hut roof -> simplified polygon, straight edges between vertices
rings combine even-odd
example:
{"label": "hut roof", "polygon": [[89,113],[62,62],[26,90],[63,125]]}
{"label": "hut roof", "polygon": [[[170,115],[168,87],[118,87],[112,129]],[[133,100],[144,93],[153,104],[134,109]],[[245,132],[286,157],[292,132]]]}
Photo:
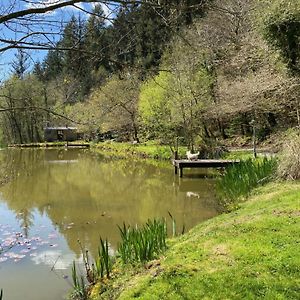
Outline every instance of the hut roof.
{"label": "hut roof", "polygon": [[75,127],[68,127],[64,126],[66,127],[46,127],[43,129],[48,130],[77,130],[77,128]]}

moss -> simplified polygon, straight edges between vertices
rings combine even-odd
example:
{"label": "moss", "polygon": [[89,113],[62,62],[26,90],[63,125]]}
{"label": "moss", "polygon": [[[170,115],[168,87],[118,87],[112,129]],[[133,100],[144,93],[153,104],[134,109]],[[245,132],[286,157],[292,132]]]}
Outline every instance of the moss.
{"label": "moss", "polygon": [[221,215],[199,225],[186,234],[170,241],[169,249],[159,263],[148,269],[143,268],[120,272],[118,281],[114,281],[115,286],[107,293],[110,297],[101,296],[102,299],[195,299],[297,299],[299,295],[300,271],[299,235],[300,229],[300,182],[282,183],[276,182],[256,190],[254,195],[246,202],[241,204],[241,208],[237,211]]}

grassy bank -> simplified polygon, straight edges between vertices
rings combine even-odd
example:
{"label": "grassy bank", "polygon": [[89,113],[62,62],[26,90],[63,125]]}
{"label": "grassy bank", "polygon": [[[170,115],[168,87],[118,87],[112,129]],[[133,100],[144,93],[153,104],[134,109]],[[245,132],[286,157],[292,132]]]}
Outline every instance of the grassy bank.
{"label": "grassy bank", "polygon": [[[159,145],[151,143],[134,144],[130,143],[104,142],[102,143],[98,143],[93,145],[93,149],[99,152],[103,152],[107,155],[115,155],[126,158],[131,157],[148,158],[164,160],[168,160],[173,158],[174,156],[170,147],[165,145]],[[186,147],[179,147],[179,157],[186,157]]]}
{"label": "grassy bank", "polygon": [[115,267],[114,273],[117,278],[104,286],[99,284],[93,289],[92,299],[100,299],[99,292],[102,291],[101,299],[237,299],[298,299],[300,288],[300,254],[299,250],[300,238],[300,182],[292,183],[273,183],[256,190],[256,194],[243,204],[239,210],[228,214],[224,214],[199,225],[186,234],[169,242],[170,246],[164,257],[140,269],[130,267],[123,269],[121,265]]}

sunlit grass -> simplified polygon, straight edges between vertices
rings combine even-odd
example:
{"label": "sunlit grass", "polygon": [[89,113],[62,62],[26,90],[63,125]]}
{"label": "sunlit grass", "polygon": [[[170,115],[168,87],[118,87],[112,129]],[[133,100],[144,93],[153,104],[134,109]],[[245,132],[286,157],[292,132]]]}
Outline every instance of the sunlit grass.
{"label": "sunlit grass", "polygon": [[[135,157],[148,158],[163,160],[168,160],[174,158],[174,155],[170,147],[166,145],[159,145],[151,143],[136,144],[128,143],[106,142],[102,142],[104,143],[99,143],[95,144],[95,148],[103,151],[107,153],[111,153],[117,155],[125,157],[131,156]],[[179,147],[178,151],[179,153],[179,157],[185,157],[186,147]]]}

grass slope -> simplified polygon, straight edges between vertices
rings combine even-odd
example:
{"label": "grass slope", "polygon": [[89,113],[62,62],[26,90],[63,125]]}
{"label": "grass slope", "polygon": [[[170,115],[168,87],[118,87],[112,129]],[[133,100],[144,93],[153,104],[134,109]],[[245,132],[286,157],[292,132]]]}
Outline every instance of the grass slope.
{"label": "grass slope", "polygon": [[[255,195],[242,205],[240,210],[228,214],[224,214],[199,225],[182,237],[170,241],[171,245],[164,258],[147,269],[135,274],[128,270],[128,275],[123,274],[123,280],[113,283],[114,291],[109,292],[109,298],[128,299],[170,299],[174,300],[179,299],[299,299],[300,291],[300,183],[274,183],[257,190]],[[104,293],[100,299],[106,298]]]}

